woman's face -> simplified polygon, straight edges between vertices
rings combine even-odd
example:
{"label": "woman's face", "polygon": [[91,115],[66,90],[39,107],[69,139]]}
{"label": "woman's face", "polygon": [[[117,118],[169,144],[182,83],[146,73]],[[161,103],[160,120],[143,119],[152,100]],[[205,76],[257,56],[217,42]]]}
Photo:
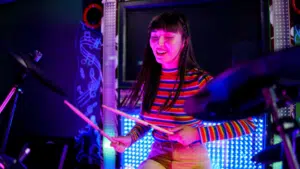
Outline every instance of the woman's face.
{"label": "woman's face", "polygon": [[150,45],[157,62],[161,64],[163,68],[177,68],[178,66],[178,62],[180,58],[180,54],[184,46],[184,42],[182,38],[182,33],[178,32],[177,33],[171,32],[166,31],[162,29],[158,29],[151,32],[150,39]]}

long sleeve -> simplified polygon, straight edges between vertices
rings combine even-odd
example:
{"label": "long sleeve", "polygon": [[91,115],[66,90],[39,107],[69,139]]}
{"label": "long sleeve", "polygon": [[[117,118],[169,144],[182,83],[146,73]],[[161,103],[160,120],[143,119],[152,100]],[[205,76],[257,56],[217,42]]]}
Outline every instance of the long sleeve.
{"label": "long sleeve", "polygon": [[198,129],[200,137],[200,142],[203,143],[219,140],[229,139],[242,136],[242,135],[246,135],[252,133],[255,129],[256,128],[252,120],[252,118],[248,118],[248,119],[229,121],[218,125],[212,126],[206,126],[198,127]]}
{"label": "long sleeve", "polygon": [[[248,118],[248,119],[237,120],[225,122],[221,124],[213,126],[202,126],[198,127],[198,130],[201,144],[202,143],[210,142],[212,141],[229,139],[252,133],[255,129],[255,126],[252,120],[252,118]],[[200,91],[209,81],[213,80],[213,77],[206,73],[203,74],[203,75],[198,78],[198,84]]]}
{"label": "long sleeve", "polygon": [[143,137],[151,128],[150,126],[147,126],[137,123],[135,125],[130,131],[127,135],[129,135],[131,137],[132,141],[132,143],[131,144],[135,143],[135,142]]}
{"label": "long sleeve", "polygon": [[[146,126],[139,123],[135,123],[134,127],[133,127],[127,135],[128,136],[130,136],[132,140],[131,144],[133,144],[138,140],[142,138],[151,128],[151,126]],[[144,120],[142,116],[141,115],[140,113],[140,119]],[[140,111],[142,112],[142,105],[141,103]]]}

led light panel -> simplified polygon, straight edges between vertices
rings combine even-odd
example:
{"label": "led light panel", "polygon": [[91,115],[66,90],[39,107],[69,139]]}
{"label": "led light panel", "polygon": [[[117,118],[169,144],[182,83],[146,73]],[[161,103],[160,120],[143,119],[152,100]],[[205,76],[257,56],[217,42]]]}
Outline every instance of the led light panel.
{"label": "led light panel", "polygon": [[[264,138],[263,134],[265,130],[265,122],[264,118],[254,118],[254,121],[257,127],[256,131],[251,134],[229,140],[224,140],[207,143],[206,145],[208,149],[212,164],[213,169],[261,169],[264,167],[259,164],[255,164],[251,159],[255,154],[263,150],[264,144]],[[123,153],[121,159],[121,169],[136,169],[143,160],[145,160],[150,150],[150,147],[154,140],[150,132],[149,131],[145,137],[134,144]],[[122,127],[121,134],[123,135],[128,133],[134,125],[135,123],[131,120],[122,117],[121,122]],[[205,123],[205,125],[216,125],[216,123]],[[138,115],[133,115],[134,117],[138,117]]]}

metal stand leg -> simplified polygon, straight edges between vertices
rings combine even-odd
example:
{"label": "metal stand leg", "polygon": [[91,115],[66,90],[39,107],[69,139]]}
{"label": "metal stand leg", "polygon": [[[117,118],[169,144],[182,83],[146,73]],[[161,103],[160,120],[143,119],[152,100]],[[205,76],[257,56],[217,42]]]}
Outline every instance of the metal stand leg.
{"label": "metal stand leg", "polygon": [[15,95],[15,96],[12,109],[9,115],[8,123],[5,130],[4,134],[0,151],[0,167],[4,168],[19,169],[23,169],[27,168],[22,162],[23,159],[27,156],[29,152],[27,148],[23,153],[22,151],[23,155],[19,160],[13,158],[6,155],[5,154],[7,144],[10,131],[16,108],[18,99],[21,92],[20,88],[16,87],[13,87],[3,102],[0,107],[0,113],[3,111],[13,96]]}
{"label": "metal stand leg", "polygon": [[[28,75],[26,74],[33,70],[29,70],[33,67],[28,67],[31,63],[32,62],[37,62],[41,59],[42,55],[39,51],[36,50],[34,55],[30,54],[32,57],[33,55],[33,61],[29,61],[29,60],[22,56],[12,53],[11,54],[21,65],[22,63],[22,67],[26,69],[24,72],[19,72],[21,73],[19,77],[17,78],[16,83],[0,106],[0,116],[3,111],[13,96],[15,95],[13,106],[9,116],[7,127],[4,134],[0,151],[0,167],[10,168],[14,168],[14,167],[19,169],[22,168],[27,168],[22,164],[22,160],[27,156],[30,151],[30,149],[26,149],[22,154],[22,155],[19,160],[15,159],[12,158],[4,154],[6,150],[6,147],[13,119],[16,108],[19,95],[19,94],[23,92],[21,91],[20,86]],[[37,67],[36,70],[38,70]]]}
{"label": "metal stand leg", "polygon": [[272,115],[274,122],[275,123],[277,127],[276,128],[279,133],[280,137],[281,137],[284,148],[285,155],[290,169],[299,169],[299,164],[295,155],[292,148],[291,140],[289,136],[285,131],[283,126],[279,121],[279,114],[276,101],[276,95],[274,89],[276,87],[272,87],[270,88],[264,88],[263,91],[264,96],[266,100],[267,105],[271,107],[272,109]]}
{"label": "metal stand leg", "polygon": [[5,153],[8,139],[12,123],[14,116],[14,115],[16,108],[19,95],[19,92],[17,91],[15,96],[13,106],[9,116],[9,118],[6,130],[5,131],[1,147],[0,152],[1,153]]}
{"label": "metal stand leg", "polygon": [[60,159],[60,163],[59,164],[58,169],[63,169],[64,164],[67,154],[68,149],[68,145],[64,145],[62,154]]}

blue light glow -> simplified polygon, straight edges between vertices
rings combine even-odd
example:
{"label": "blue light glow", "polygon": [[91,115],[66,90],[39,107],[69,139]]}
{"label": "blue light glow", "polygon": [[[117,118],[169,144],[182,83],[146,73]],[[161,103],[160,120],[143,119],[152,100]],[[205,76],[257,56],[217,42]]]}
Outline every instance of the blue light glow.
{"label": "blue light glow", "polygon": [[300,25],[298,24],[299,25],[295,25],[294,28],[294,39],[295,45],[300,45]]}
{"label": "blue light glow", "polygon": [[[264,136],[263,134],[265,130],[264,122],[264,118],[254,118],[254,121],[257,127],[256,132],[254,133],[237,138],[229,140],[224,140],[207,143],[206,145],[208,149],[212,164],[213,169],[261,169],[264,167],[262,165],[253,163],[251,159],[254,155],[262,150],[264,145]],[[134,144],[123,153],[121,159],[121,167],[125,169],[136,169],[143,160],[145,160],[150,150],[150,146],[154,140],[150,132],[149,131],[145,137]],[[123,135],[128,133],[135,123],[129,119],[121,118],[121,134]],[[218,123],[205,123],[205,125],[215,125]],[[138,117],[138,115],[133,115],[134,117]]]}

